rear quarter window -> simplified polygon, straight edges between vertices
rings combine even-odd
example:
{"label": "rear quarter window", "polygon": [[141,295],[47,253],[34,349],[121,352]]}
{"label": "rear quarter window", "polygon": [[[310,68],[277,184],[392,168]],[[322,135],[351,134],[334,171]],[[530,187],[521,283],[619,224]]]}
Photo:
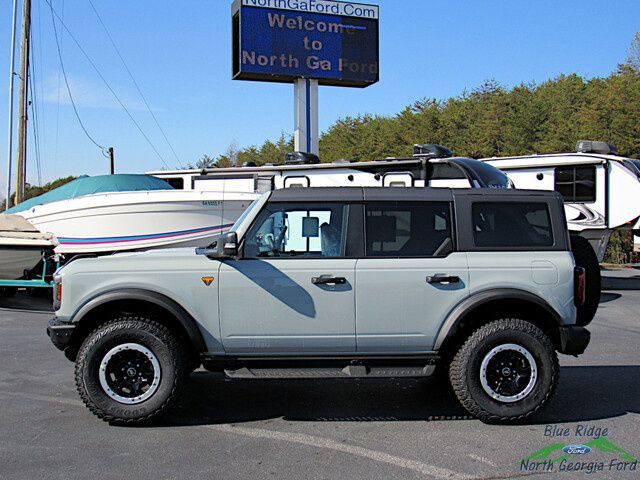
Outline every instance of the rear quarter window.
{"label": "rear quarter window", "polygon": [[474,243],[477,247],[496,248],[525,247],[550,247],[554,245],[554,239],[549,208],[546,203],[512,202],[475,202],[472,207],[472,219]]}

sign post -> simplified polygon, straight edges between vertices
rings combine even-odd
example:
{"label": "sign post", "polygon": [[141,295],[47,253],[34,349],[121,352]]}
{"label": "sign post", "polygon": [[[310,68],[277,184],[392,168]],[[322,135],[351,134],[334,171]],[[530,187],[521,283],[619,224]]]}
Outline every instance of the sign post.
{"label": "sign post", "polygon": [[296,150],[319,154],[318,99],[318,85],[340,86],[364,88],[379,82],[379,6],[331,0],[234,0],[232,7],[232,79],[237,80],[294,83],[294,137]]}
{"label": "sign post", "polygon": [[319,85],[318,80],[312,79],[299,79],[294,82],[294,124],[295,128],[294,133],[294,138],[295,150],[319,155],[318,96]]}

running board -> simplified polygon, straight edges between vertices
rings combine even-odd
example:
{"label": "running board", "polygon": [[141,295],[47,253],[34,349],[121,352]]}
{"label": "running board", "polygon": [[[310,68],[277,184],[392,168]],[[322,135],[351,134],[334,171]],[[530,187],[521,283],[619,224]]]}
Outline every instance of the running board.
{"label": "running board", "polygon": [[228,378],[237,379],[300,379],[339,378],[384,378],[407,377],[427,377],[432,375],[435,369],[435,365],[411,366],[392,366],[388,367],[382,366],[350,365],[343,368],[338,367],[292,368],[265,368],[245,367],[234,370],[227,369],[223,371]]}

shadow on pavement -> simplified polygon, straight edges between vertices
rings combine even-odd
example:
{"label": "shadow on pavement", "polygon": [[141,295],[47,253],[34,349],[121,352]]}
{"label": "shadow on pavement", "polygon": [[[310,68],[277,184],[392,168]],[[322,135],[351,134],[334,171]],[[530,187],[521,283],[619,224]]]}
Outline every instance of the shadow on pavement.
{"label": "shadow on pavement", "polygon": [[[278,418],[293,421],[344,421],[359,422],[460,420],[469,418],[446,383],[435,379],[291,380],[225,380],[214,374],[197,372],[193,376],[179,404],[166,421],[170,426],[250,422]],[[610,418],[640,412],[640,366],[617,366],[595,367],[565,367],[561,369],[560,387],[555,398],[542,413],[526,422],[530,424],[575,422]]]}
{"label": "shadow on pavement", "polygon": [[640,290],[640,275],[629,277],[616,277],[606,276],[602,275],[602,290],[618,290],[622,291],[627,290]]}
{"label": "shadow on pavement", "polygon": [[601,293],[600,301],[601,305],[603,303],[608,303],[617,300],[622,297],[622,294],[616,293],[603,293],[605,292]]}
{"label": "shadow on pavement", "polygon": [[31,293],[24,291],[19,291],[14,297],[0,297],[0,308],[4,309],[20,311],[39,312],[53,312],[50,289],[33,289],[37,291]]}

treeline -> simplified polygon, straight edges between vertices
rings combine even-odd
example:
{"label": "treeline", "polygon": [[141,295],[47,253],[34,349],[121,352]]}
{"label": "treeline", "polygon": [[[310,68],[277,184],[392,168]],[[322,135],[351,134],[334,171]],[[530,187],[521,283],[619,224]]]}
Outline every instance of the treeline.
{"label": "treeline", "polygon": [[[445,100],[431,99],[419,100],[392,117],[369,114],[339,119],[320,137],[320,156],[323,163],[341,159],[351,159],[359,161],[411,155],[414,143],[437,143],[450,147],[456,155],[476,158],[553,152],[574,151],[578,139],[602,140],[615,144],[621,155],[640,159],[640,62],[629,62],[619,66],[616,72],[605,78],[586,79],[576,74],[562,75],[540,84],[522,84],[508,90],[495,81],[488,81],[475,89]],[[285,153],[293,150],[293,140],[283,134],[276,142],[267,141],[262,146],[239,149],[232,146],[225,154],[215,158],[204,156],[198,166],[218,166],[241,165],[246,162],[282,164]],[[640,35],[635,40],[640,43]]]}

